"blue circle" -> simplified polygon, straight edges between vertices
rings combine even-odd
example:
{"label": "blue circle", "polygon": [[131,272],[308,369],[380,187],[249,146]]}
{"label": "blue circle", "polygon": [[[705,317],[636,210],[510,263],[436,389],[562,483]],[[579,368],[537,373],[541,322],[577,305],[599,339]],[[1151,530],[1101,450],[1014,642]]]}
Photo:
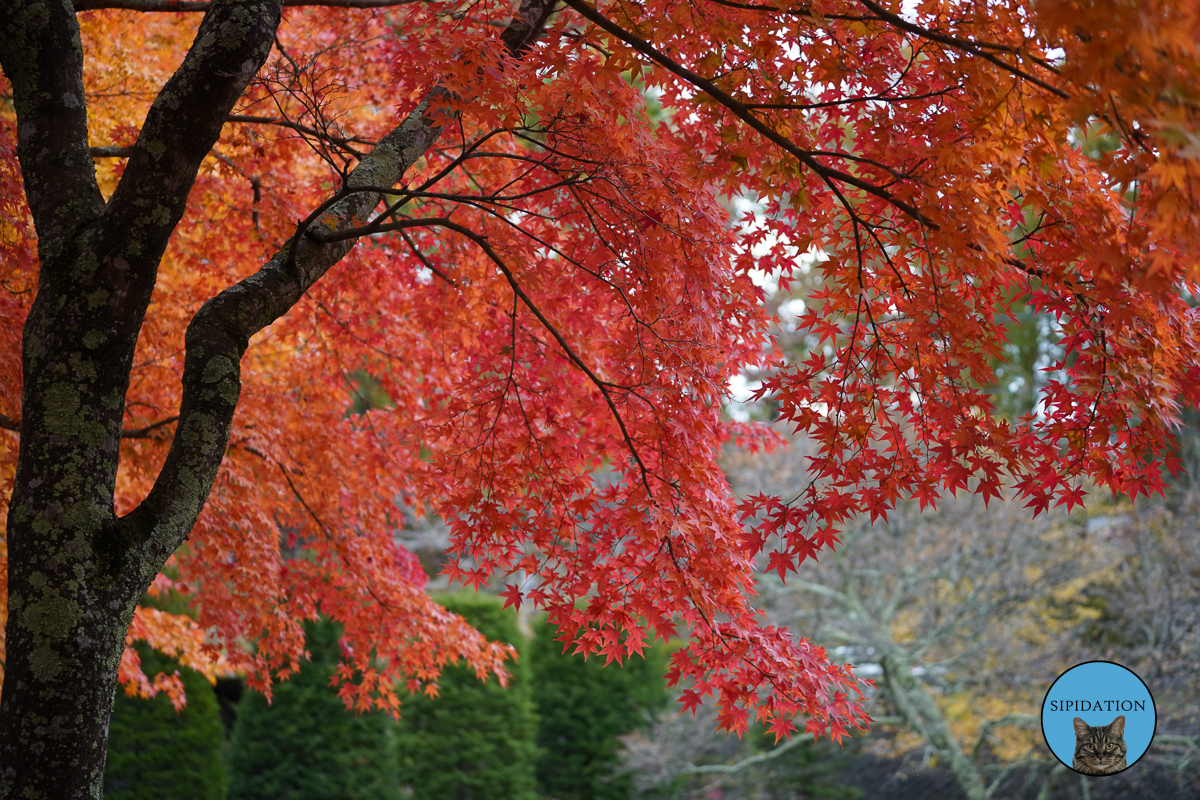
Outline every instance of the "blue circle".
{"label": "blue circle", "polygon": [[1093,661],[1076,665],[1059,676],[1048,691],[1042,705],[1041,720],[1044,739],[1058,760],[1070,768],[1074,758],[1076,739],[1073,719],[1078,717],[1092,727],[1109,725],[1119,716],[1125,716],[1124,736],[1127,767],[1133,765],[1147,750],[1154,737],[1157,718],[1153,699],[1145,683],[1132,671],[1121,665],[1105,661]]}

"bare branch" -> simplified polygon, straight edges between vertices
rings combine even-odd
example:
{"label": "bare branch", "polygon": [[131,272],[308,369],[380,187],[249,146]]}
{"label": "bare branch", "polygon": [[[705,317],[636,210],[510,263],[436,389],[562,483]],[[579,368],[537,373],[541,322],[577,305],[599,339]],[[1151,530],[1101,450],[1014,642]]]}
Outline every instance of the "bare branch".
{"label": "bare branch", "polygon": [[[344,137],[335,135],[283,118],[249,115],[231,114],[226,117],[226,123],[264,124],[288,128],[307,135],[312,136],[339,146],[361,159],[364,153],[352,147],[351,143],[370,145],[376,144],[376,140],[356,136]],[[91,146],[90,153],[93,158],[129,158],[135,150],[134,146]]]}
{"label": "bare branch", "polygon": [[363,157],[361,152],[349,146],[352,143],[371,145],[377,144],[375,140],[355,136],[349,137],[343,137],[331,134],[287,119],[261,116],[232,114],[227,117],[227,122],[258,124],[266,124],[289,128],[301,133],[307,134],[340,146],[352,153],[359,158]]}
{"label": "bare branch", "polygon": [[1012,53],[1010,48],[997,46],[958,38],[927,29],[906,20],[902,17],[890,12],[872,0],[858,0],[861,4],[892,26],[929,40],[944,44],[992,63],[1009,73],[1040,87],[1064,99],[1070,98],[1067,93],[1012,64],[1007,63],[991,53],[985,51],[985,48],[997,49]]}
{"label": "bare branch", "polygon": [[94,146],[90,147],[90,155],[94,158],[129,158],[134,151],[134,146],[128,146],[106,145],[104,146]]}
{"label": "bare branch", "polygon": [[983,747],[988,743],[992,734],[996,728],[1008,726],[1017,727],[1031,727],[1038,723],[1040,717],[1030,714],[1007,714],[995,719],[987,720],[981,727],[977,740],[971,752],[973,759],[978,760]]}
{"label": "bare branch", "polygon": [[174,415],[139,428],[127,429],[123,429],[121,434],[122,438],[147,438],[150,433],[157,429],[175,422],[179,420],[179,415]]}
{"label": "bare branch", "polygon": [[403,239],[415,256],[421,262],[424,267],[450,285],[458,289],[460,284],[433,264],[428,258],[420,249],[407,233],[400,231],[401,238]]}
{"label": "bare branch", "polygon": [[733,764],[689,765],[681,771],[688,774],[732,774],[743,770],[751,766],[778,758],[798,745],[816,740],[811,733],[794,735],[790,740],[772,750],[745,758]]}
{"label": "bare branch", "polygon": [[[179,415],[174,415],[141,427],[121,430],[121,438],[150,438],[149,434],[155,430],[179,420]],[[21,425],[20,420],[15,420],[0,413],[0,429],[19,433]]]}

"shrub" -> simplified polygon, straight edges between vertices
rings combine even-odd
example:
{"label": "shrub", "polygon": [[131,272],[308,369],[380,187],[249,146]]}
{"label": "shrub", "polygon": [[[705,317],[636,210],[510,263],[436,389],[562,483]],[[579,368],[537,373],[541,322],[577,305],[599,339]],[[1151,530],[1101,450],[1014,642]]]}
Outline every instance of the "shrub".
{"label": "shrub", "polygon": [[347,710],[329,682],[339,660],[340,628],[327,620],[307,625],[307,648],[312,658],[295,675],[275,687],[270,705],[261,693],[248,691],[239,705],[231,749],[230,767],[231,777],[230,800],[389,800],[398,797],[394,728],[391,718],[380,712],[357,715]]}
{"label": "shrub", "polygon": [[[501,688],[496,677],[481,683],[465,666],[447,668],[439,681],[439,696],[433,699],[422,695],[408,696],[402,705],[398,733],[402,782],[415,800],[536,800],[535,767],[537,757],[536,722],[527,667],[523,659],[508,665],[513,676],[507,688]],[[463,616],[488,638],[513,644],[520,651],[526,649],[517,628],[515,612],[505,611],[497,598],[460,592],[439,598],[446,607]]]}
{"label": "shrub", "polygon": [[663,677],[667,669],[667,649],[660,644],[646,649],[644,658],[630,658],[622,665],[605,665],[602,656],[585,659],[581,655],[564,653],[562,643],[554,640],[558,630],[545,621],[536,627],[530,660],[534,678],[536,708],[539,715],[538,744],[542,751],[537,768],[538,786],[544,795],[562,800],[623,800],[631,795],[629,775],[612,776],[621,745],[618,738],[651,721],[655,715],[667,706],[669,698]]}
{"label": "shrub", "polygon": [[225,800],[228,779],[221,758],[225,737],[213,688],[204,676],[193,670],[179,666],[176,660],[140,644],[137,648],[147,677],[178,670],[186,693],[187,705],[177,713],[165,693],[152,698],[129,697],[118,687],[110,724],[104,790],[105,800]]}

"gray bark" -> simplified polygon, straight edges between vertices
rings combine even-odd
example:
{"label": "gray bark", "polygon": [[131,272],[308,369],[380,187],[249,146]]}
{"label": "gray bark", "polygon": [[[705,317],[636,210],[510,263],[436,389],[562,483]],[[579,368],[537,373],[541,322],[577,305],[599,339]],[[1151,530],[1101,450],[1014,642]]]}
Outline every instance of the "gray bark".
{"label": "gray bark", "polygon": [[[40,271],[38,293],[24,330],[21,442],[8,526],[9,608],[5,677],[0,705],[0,798],[101,798],[110,710],[124,638],[136,604],[172,552],[186,539],[208,496],[225,451],[240,390],[240,360],[252,335],[282,315],[355,244],[301,236],[252,275],[204,304],[187,329],[182,404],[167,459],[147,499],[123,519],[115,516],[113,502],[126,390],[139,331],[154,287],[160,259],[185,207],[198,168],[220,134],[222,124],[269,53],[280,17],[281,0],[213,0],[208,6],[192,47],[149,111],[120,183],[107,203],[101,197],[88,147],[79,29],[70,0],[12,0],[0,6],[0,65],[13,85],[18,124],[18,156],[39,241]],[[433,143],[448,120],[437,111],[445,92],[436,88],[415,111],[364,157],[322,215],[327,232],[363,224],[380,200],[379,193],[347,191],[360,186],[391,187]],[[541,30],[555,3],[526,0],[501,37],[513,55],[520,56]]]}
{"label": "gray bark", "polygon": [[957,782],[970,800],[986,800],[987,793],[981,772],[973,761],[965,755],[936,703],[916,680],[906,660],[897,650],[884,655],[881,661],[884,672],[884,684],[908,724],[915,730],[944,757]]}

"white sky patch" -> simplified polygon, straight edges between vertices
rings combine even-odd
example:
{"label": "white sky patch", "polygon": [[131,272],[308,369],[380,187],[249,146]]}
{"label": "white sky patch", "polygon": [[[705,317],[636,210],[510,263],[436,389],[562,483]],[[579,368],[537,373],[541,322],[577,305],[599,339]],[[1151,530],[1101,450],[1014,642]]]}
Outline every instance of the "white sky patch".
{"label": "white sky patch", "polygon": [[783,321],[792,322],[802,316],[807,307],[803,299],[797,298],[793,298],[781,304],[779,308],[779,313]]}
{"label": "white sky patch", "polygon": [[728,383],[729,401],[726,406],[727,412],[732,419],[739,422],[746,422],[750,420],[753,405],[750,401],[754,391],[760,386],[759,381],[751,382],[743,375],[739,374],[731,378]]}

